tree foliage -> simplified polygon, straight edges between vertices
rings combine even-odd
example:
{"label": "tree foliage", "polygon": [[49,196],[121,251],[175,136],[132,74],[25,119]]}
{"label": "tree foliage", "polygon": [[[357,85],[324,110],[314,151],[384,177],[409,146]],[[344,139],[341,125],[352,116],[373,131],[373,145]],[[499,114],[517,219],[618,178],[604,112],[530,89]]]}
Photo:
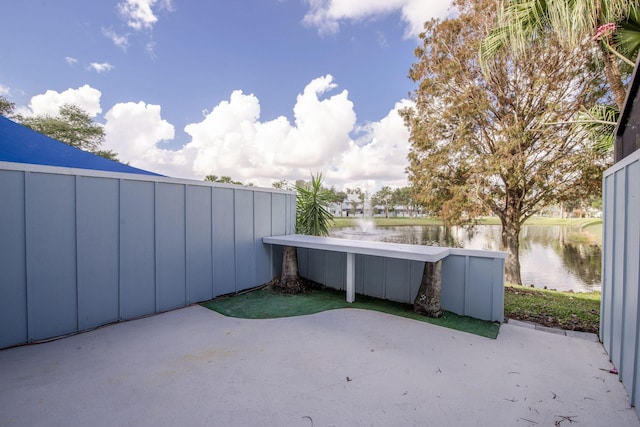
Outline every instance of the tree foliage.
{"label": "tree foliage", "polygon": [[244,185],[242,182],[233,180],[230,176],[219,176],[211,174],[205,176],[204,181],[213,182],[232,184],[240,185]]}
{"label": "tree foliage", "polygon": [[6,97],[0,95],[0,115],[4,116],[9,118],[13,116],[15,112],[15,104],[7,99]]}
{"label": "tree foliage", "polygon": [[322,173],[318,173],[315,177],[312,173],[310,182],[306,185],[296,185],[295,190],[297,191],[296,206],[296,233],[318,236],[327,236],[329,233],[329,228],[333,221],[333,217],[327,208],[332,200],[332,193],[322,186]]}
{"label": "tree foliage", "polygon": [[105,132],[103,126],[93,122],[92,118],[87,113],[77,106],[68,104],[61,107],[57,116],[44,115],[40,115],[25,117],[20,117],[18,120],[21,124],[47,136],[77,148],[94,153],[98,152],[105,138]]}
{"label": "tree foliage", "polygon": [[585,51],[566,56],[552,37],[531,45],[527,52],[500,51],[484,64],[491,72],[484,75],[478,57],[479,45],[495,23],[496,3],[490,0],[458,0],[454,2],[461,14],[454,19],[428,22],[422,35],[422,46],[415,50],[417,61],[410,70],[410,76],[419,86],[413,95],[416,108],[405,109],[402,114],[410,131],[409,178],[414,188],[417,201],[449,224],[461,224],[483,214],[492,213],[500,218],[502,226],[502,247],[510,253],[506,263],[507,280],[520,284],[519,234],[522,223],[546,205],[599,192],[601,168],[582,131],[568,124],[586,105],[591,105],[602,95],[600,74],[587,64],[592,60]]}
{"label": "tree foliage", "polygon": [[385,186],[371,196],[371,201],[372,205],[377,206],[383,206],[385,215],[388,219],[389,214],[389,210],[393,205],[393,190],[389,186]]}
{"label": "tree foliage", "polygon": [[634,66],[640,44],[640,11],[637,0],[585,0],[565,1],[543,0],[502,0],[500,10],[498,24],[487,36],[481,46],[481,59],[486,60],[506,49],[511,49],[517,52],[526,52],[532,42],[545,38],[550,35],[557,40],[557,44],[548,48],[563,48],[569,54],[586,49],[594,49],[598,54],[597,67],[604,73],[611,94],[599,104],[588,105],[583,115],[577,119],[576,123],[581,124],[599,144],[599,148],[611,151],[613,147],[613,131],[616,123],[612,119],[617,118],[624,105],[626,94],[628,78]]}
{"label": "tree foliage", "polygon": [[275,181],[272,183],[272,187],[276,189],[280,189],[285,190],[289,188],[289,186],[290,186],[288,181],[284,179],[280,179],[282,180]]}
{"label": "tree foliage", "polygon": [[92,153],[110,160],[120,162],[117,153],[112,150],[105,150],[101,148],[105,138],[105,132],[103,126],[93,121],[89,114],[77,106],[67,104],[60,107],[58,116],[44,115],[26,116],[15,114],[15,104],[4,97],[0,95],[0,114],[5,116],[35,131],[72,146]]}
{"label": "tree foliage", "polygon": [[397,188],[393,191],[392,202],[393,205],[402,207],[409,215],[409,216],[413,217],[415,213],[419,206],[417,195],[417,190],[412,186],[403,187]]}
{"label": "tree foliage", "polygon": [[[334,220],[327,208],[332,198],[332,192],[322,186],[322,174],[318,173],[315,177],[312,173],[310,182],[297,180],[294,188],[297,192],[296,205],[296,233],[318,236],[327,236],[329,232],[329,227]],[[287,293],[296,293],[303,292],[311,286],[311,282],[300,277],[297,262],[297,248],[290,246],[285,246],[283,253],[283,259],[281,277],[272,284],[272,290]],[[280,181],[278,185],[284,189],[284,182]]]}

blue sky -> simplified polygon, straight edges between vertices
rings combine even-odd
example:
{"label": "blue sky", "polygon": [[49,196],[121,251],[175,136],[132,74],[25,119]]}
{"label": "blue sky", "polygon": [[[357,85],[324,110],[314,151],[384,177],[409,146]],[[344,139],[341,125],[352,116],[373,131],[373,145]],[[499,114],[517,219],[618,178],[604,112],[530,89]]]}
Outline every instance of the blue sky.
{"label": "blue sky", "polygon": [[5,3],[0,20],[0,93],[15,103],[23,114],[55,113],[62,103],[74,103],[89,112],[96,121],[105,125],[107,147],[119,153],[121,159],[136,166],[177,177],[200,179],[206,174],[227,175],[263,186],[280,179],[294,180],[308,177],[309,173],[323,171],[328,184],[376,189],[382,185],[404,186],[408,135],[398,116],[396,109],[409,104],[406,98],[415,85],[407,78],[422,21],[450,13],[447,2],[424,0],[253,0],[224,1],[148,0],[23,0]]}

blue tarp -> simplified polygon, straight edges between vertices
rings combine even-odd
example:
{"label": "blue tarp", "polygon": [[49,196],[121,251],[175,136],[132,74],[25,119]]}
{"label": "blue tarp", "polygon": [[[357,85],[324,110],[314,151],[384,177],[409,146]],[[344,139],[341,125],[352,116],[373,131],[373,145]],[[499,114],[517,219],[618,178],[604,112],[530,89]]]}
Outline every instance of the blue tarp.
{"label": "blue tarp", "polygon": [[97,155],[81,150],[41,134],[14,122],[0,115],[0,161],[74,168],[159,176],[158,174],[126,165],[118,162],[112,161]]}

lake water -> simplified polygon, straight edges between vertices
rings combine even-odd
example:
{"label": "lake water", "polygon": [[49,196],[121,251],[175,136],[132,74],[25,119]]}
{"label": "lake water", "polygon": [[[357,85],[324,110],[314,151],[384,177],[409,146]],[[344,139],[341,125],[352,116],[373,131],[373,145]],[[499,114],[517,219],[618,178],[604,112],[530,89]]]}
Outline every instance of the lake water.
{"label": "lake water", "polygon": [[[588,233],[581,231],[579,227],[555,226],[523,226],[520,236],[520,250],[521,276],[524,285],[566,291],[572,290],[578,292],[601,290],[601,246],[592,242]],[[448,227],[433,225],[431,226],[404,226],[369,228],[365,234],[360,227],[333,228],[330,232],[331,236],[344,238],[426,245],[489,250],[500,250],[500,225],[481,225],[469,230],[463,227]]]}

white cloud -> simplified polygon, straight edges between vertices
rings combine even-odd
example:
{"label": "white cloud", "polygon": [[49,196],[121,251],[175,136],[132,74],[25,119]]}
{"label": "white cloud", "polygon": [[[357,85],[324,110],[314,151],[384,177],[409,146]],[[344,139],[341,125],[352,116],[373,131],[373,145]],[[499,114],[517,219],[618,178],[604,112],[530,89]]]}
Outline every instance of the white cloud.
{"label": "white cloud", "polygon": [[[134,166],[176,176],[194,177],[189,172],[190,166],[181,161],[181,153],[157,147],[160,142],[172,140],[175,134],[174,126],[161,118],[161,109],[159,105],[146,104],[142,101],[137,103],[130,102],[115,104],[105,115],[105,148],[116,152],[121,160],[130,162]],[[172,169],[172,164],[179,167]]]}
{"label": "white cloud", "polygon": [[127,50],[129,43],[128,38],[128,34],[123,35],[119,35],[112,30],[113,29],[102,28],[102,32],[104,36],[108,38],[118,47],[125,51]]}
{"label": "white cloud", "polygon": [[31,115],[38,115],[42,114],[57,115],[59,109],[62,105],[67,104],[75,105],[87,112],[93,118],[102,111],[100,104],[101,92],[98,90],[88,85],[84,85],[76,89],[68,89],[60,93],[52,90],[48,90],[43,94],[37,95],[32,97],[29,104],[29,111],[21,111],[22,114]]}
{"label": "white cloud", "polygon": [[448,15],[451,4],[451,0],[307,0],[310,8],[303,20],[305,24],[316,27],[321,34],[332,33],[338,33],[341,21],[347,21],[354,22],[386,15],[395,12],[401,12],[402,19],[406,26],[405,37],[417,37],[422,30],[424,22],[432,18],[443,18]]}
{"label": "white cloud", "polygon": [[87,68],[94,71],[98,73],[108,72],[114,68],[114,66],[106,62],[102,63],[97,63],[93,62],[92,64],[91,62]]}
{"label": "white cloud", "polygon": [[0,85],[0,95],[3,96],[9,96],[10,94],[10,88],[1,84]]}
{"label": "white cloud", "polygon": [[149,29],[157,22],[157,18],[150,7],[155,3],[155,0],[125,0],[125,1],[117,5],[120,12],[127,21],[127,24],[132,28],[136,30],[140,30],[144,28]]}
{"label": "white cloud", "polygon": [[154,51],[156,44],[152,39],[145,44],[145,49],[148,55],[153,59],[155,59],[155,51]]}
{"label": "white cloud", "polygon": [[[294,116],[293,123],[283,116],[270,121],[260,121],[260,103],[257,97],[238,90],[233,92],[228,100],[220,102],[210,111],[204,110],[202,120],[187,125],[184,130],[192,139],[179,150],[164,149],[163,142],[175,139],[175,127],[161,116],[161,106],[137,102],[117,103],[105,115],[105,149],[114,150],[122,161],[129,162],[134,166],[175,177],[201,180],[206,174],[227,175],[244,182],[268,187],[276,180],[308,179],[311,172],[323,172],[328,185],[334,185],[340,188],[357,186],[371,192],[384,185],[406,186],[405,171],[409,147],[408,132],[398,114],[400,108],[410,105],[410,101],[401,101],[381,120],[358,127],[353,103],[349,99],[347,90],[338,91],[331,74],[312,80],[297,97],[293,110]],[[95,118],[102,110],[100,105],[101,91],[85,85],[76,89],[69,89],[59,93],[52,90],[33,97],[25,114],[46,114],[55,115],[63,104],[77,105]],[[8,88],[0,85],[0,93],[8,93]]]}
{"label": "white cloud", "polygon": [[169,11],[173,11],[174,7],[171,0],[125,0],[117,4],[118,9],[121,14],[127,21],[128,26],[135,30],[152,29],[153,25],[159,20],[153,9],[165,9]]}
{"label": "white cloud", "polygon": [[360,137],[355,142],[350,135],[356,131],[356,115],[346,90],[331,95],[337,87],[331,75],[312,80],[298,96],[294,108],[294,123],[282,116],[270,121],[260,121],[260,104],[257,97],[238,90],[233,92],[229,99],[219,103],[199,122],[188,124],[184,129],[192,140],[180,149],[175,151],[162,148],[159,142],[174,138],[174,127],[161,118],[159,106],[130,103],[116,105],[106,115],[106,148],[116,151],[121,159],[138,167],[177,177],[201,179],[207,174],[226,175],[243,182],[266,186],[279,179],[308,179],[311,172],[323,172],[328,184],[340,187],[356,185],[371,191],[383,185],[401,186],[406,184],[405,170],[409,144],[407,131],[396,111],[409,101],[400,102],[379,122],[369,123],[359,130]]}
{"label": "white cloud", "polygon": [[66,58],[65,56],[65,60],[67,63],[68,64],[72,66],[78,62],[75,58],[67,56]]}
{"label": "white cloud", "polygon": [[326,177],[337,181],[360,180],[376,184],[382,183],[392,186],[406,186],[406,180],[405,169],[408,165],[407,157],[409,150],[409,132],[399,114],[399,110],[413,105],[412,101],[404,100],[397,103],[382,120],[364,126],[363,133],[356,141],[350,141],[348,149],[342,153],[340,159],[335,168],[327,172]]}
{"label": "white cloud", "polygon": [[227,101],[220,102],[201,122],[188,125],[184,129],[193,139],[184,149],[195,153],[193,171],[202,177],[207,174],[228,175],[243,181],[251,181],[268,186],[273,179],[307,177],[310,171],[327,168],[349,144],[349,134],[355,126],[355,114],[346,90],[329,97],[321,98],[324,94],[336,87],[330,75],[312,80],[298,97],[294,109],[295,122],[291,124],[284,116],[264,123],[259,120],[260,108],[258,99],[253,95],[246,95],[236,90]]}

